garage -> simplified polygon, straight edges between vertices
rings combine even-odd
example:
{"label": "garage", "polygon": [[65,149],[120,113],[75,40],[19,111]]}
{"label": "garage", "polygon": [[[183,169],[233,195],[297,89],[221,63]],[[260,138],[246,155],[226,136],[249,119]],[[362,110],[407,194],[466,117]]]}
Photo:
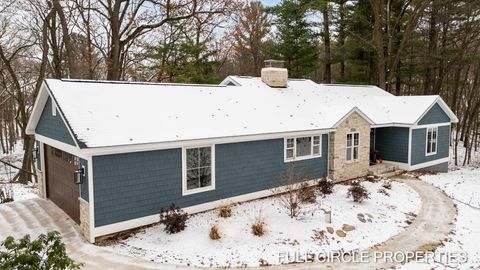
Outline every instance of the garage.
{"label": "garage", "polygon": [[79,159],[73,155],[53,147],[45,145],[45,157],[46,179],[46,185],[47,197],[57,205],[77,223],[80,223],[80,216],[79,193],[79,185],[74,183],[74,176],[75,170],[77,170],[79,166]]}

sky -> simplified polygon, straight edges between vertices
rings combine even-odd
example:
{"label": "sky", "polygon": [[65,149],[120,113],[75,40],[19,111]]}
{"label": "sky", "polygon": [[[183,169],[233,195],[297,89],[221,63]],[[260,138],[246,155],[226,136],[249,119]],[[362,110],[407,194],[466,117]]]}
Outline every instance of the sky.
{"label": "sky", "polygon": [[272,6],[277,4],[281,1],[279,0],[261,0],[262,3],[266,6]]}

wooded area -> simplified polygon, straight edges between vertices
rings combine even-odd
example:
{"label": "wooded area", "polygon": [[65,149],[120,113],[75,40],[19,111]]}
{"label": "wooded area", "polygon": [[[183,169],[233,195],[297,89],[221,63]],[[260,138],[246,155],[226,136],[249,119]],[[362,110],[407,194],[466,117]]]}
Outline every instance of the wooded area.
{"label": "wooded area", "polygon": [[[34,139],[24,132],[36,96],[44,78],[73,78],[77,79],[201,83],[219,83],[226,75],[245,75],[258,76],[265,59],[284,59],[290,78],[309,78],[317,82],[330,83],[374,84],[396,95],[441,95],[461,120],[452,132],[453,146],[464,145],[469,153],[478,148],[480,95],[480,1],[440,0],[283,0],[277,6],[265,7],[260,2],[232,0],[23,0],[2,0],[0,5],[0,148],[5,153],[11,151],[17,139],[22,139],[25,151],[22,168],[26,171],[34,171],[33,160]],[[32,176],[22,170],[17,177],[20,182],[28,182]],[[470,158],[468,153],[465,159],[457,162],[468,163]]]}

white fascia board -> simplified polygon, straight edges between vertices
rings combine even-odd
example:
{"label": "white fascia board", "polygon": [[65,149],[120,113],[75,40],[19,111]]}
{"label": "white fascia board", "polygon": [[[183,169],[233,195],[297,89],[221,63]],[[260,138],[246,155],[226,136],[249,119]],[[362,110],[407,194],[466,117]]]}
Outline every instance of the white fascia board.
{"label": "white fascia board", "polygon": [[[33,108],[30,118],[27,124],[26,133],[30,135],[35,135],[36,138],[39,137],[47,138],[35,133],[35,130],[39,121],[49,96],[51,97],[53,106],[57,109],[57,112],[61,117],[64,124],[76,146],[77,149],[80,149],[73,133],[64,116],[62,111],[56,102],[55,98],[51,92],[48,88],[48,83],[47,85],[44,80],[41,87]],[[62,143],[55,140],[49,139],[54,142]]]}
{"label": "white fascia board", "polygon": [[274,139],[282,139],[285,137],[308,136],[326,134],[334,131],[337,129],[323,129],[319,130],[314,130],[300,131],[276,133],[271,133],[252,135],[237,136],[214,138],[210,138],[194,140],[174,141],[168,142],[154,143],[127,145],[105,147],[99,147],[85,148],[80,150],[86,155],[93,155],[93,156],[125,153],[169,149],[187,147],[193,145],[203,145],[222,144],[255,141]]}
{"label": "white fascia board", "polygon": [[392,127],[403,127],[408,128],[413,126],[413,124],[397,123],[387,123],[385,124],[375,124],[371,126],[371,128],[375,128]]}
{"label": "white fascia board", "polygon": [[233,83],[236,86],[241,86],[241,84],[236,81],[232,76],[227,76],[219,85],[227,86],[229,83]]}
{"label": "white fascia board", "polygon": [[71,129],[71,128],[64,116],[63,112],[58,104],[58,103],[55,97],[49,88],[48,83],[45,83],[46,88],[52,100],[52,102],[55,106],[57,110],[57,112],[60,116],[61,117],[64,124],[69,133],[77,148],[80,149],[80,148],[72,130]]}
{"label": "white fascia board", "polygon": [[435,127],[449,126],[452,124],[449,122],[445,123],[439,123],[433,124],[417,125],[412,127],[412,129],[421,129]]}
{"label": "white fascia board", "polygon": [[435,100],[422,114],[415,122],[414,125],[418,125],[418,124],[423,118],[430,110],[435,104],[438,104],[447,115],[452,123],[456,123],[459,121],[455,114],[451,110],[449,107],[443,100],[440,96],[437,96],[437,98]]}
{"label": "white fascia board", "polygon": [[57,140],[52,139],[39,134],[35,134],[35,139],[40,142],[56,148],[69,153],[76,156],[80,157],[84,159],[87,159],[88,155],[85,155],[82,150],[75,146],[61,142]]}
{"label": "white fascia board", "polygon": [[339,125],[352,114],[356,112],[357,113],[363,118],[371,125],[372,125],[376,124],[365,114],[357,107],[354,107],[348,112],[338,121],[333,125],[333,128],[335,128]]}
{"label": "white fascia board", "polygon": [[45,82],[43,82],[40,89],[34,104],[26,129],[26,134],[30,135],[34,135],[36,127],[43,111],[43,109],[49,96],[48,90],[46,88]]}

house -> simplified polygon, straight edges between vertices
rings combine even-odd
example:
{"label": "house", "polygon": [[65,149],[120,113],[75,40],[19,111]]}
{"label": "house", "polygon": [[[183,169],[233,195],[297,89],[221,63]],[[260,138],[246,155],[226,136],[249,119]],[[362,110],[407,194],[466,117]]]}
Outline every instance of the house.
{"label": "house", "polygon": [[40,195],[53,201],[77,222],[88,240],[94,242],[97,237],[157,222],[160,209],[174,203],[183,207],[189,212],[197,212],[216,207],[225,202],[242,201],[271,195],[271,188],[278,185],[278,178],[293,160],[302,173],[314,179],[327,176],[338,181],[366,175],[371,165],[371,151],[376,149],[380,158],[407,170],[425,169],[447,171],[451,123],[459,121],[440,96],[394,96],[375,86],[335,85],[319,84],[303,79],[288,79],[286,69],[270,67],[262,69],[262,77],[229,76],[219,85],[159,84],[150,83],[46,79],[33,108],[26,132],[35,135],[38,147],[37,156]]}

